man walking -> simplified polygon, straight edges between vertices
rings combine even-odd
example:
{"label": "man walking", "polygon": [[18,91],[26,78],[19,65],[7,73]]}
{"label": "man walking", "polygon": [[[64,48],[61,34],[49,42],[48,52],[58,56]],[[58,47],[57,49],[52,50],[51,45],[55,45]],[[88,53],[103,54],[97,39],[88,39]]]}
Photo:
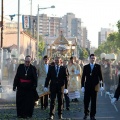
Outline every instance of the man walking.
{"label": "man walking", "polygon": [[51,101],[50,104],[50,118],[49,118],[50,120],[54,119],[55,109],[55,103],[56,97],[57,95],[58,105],[58,115],[59,119],[62,119],[63,102],[63,99],[64,93],[68,93],[67,86],[67,76],[65,67],[60,65],[60,58],[56,57],[55,60],[55,65],[50,67],[49,68],[47,76],[45,83],[45,86],[44,91],[48,91],[48,86],[50,82],[50,91],[51,95],[50,96]]}
{"label": "man walking", "polygon": [[19,118],[24,118],[22,119],[30,118],[32,117],[34,108],[34,104],[36,96],[37,79],[37,77],[36,68],[32,65],[31,64],[31,55],[30,57],[29,55],[25,57],[25,62],[24,64],[20,64],[18,67],[17,72],[14,79],[13,86],[13,91],[16,91],[16,100],[17,116]]}
{"label": "man walking", "polygon": [[[49,66],[49,60],[48,56],[44,56],[43,59],[38,66],[38,92],[39,94],[43,94],[45,92],[43,90],[45,82],[46,77],[48,72]],[[41,105],[41,109],[46,109],[48,106],[48,98],[49,94],[47,92],[46,95],[42,96],[40,99]]]}
{"label": "man walking", "polygon": [[[96,107],[97,93],[99,89],[100,84],[99,86],[100,81],[102,83],[103,83],[102,73],[101,71],[101,67],[100,65],[95,63],[96,58],[94,54],[91,54],[90,57],[90,63],[84,66],[82,78],[81,83],[82,87],[81,91],[84,92],[84,111],[85,115],[83,119],[86,120],[88,115],[89,115],[89,109],[88,109],[90,101],[91,101],[90,117],[90,120],[96,120],[95,117],[96,111]],[[100,87],[101,92],[104,88],[102,86],[104,85],[102,84],[101,89]]]}

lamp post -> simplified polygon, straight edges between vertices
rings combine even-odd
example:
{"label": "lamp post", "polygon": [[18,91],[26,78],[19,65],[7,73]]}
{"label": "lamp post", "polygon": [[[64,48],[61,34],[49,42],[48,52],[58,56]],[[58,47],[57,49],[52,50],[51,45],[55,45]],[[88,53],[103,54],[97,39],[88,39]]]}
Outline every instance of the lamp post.
{"label": "lamp post", "polygon": [[18,30],[17,39],[18,51],[18,57],[19,59],[20,51],[20,0],[18,0]]}
{"label": "lamp post", "polygon": [[39,12],[40,8],[42,11],[44,9],[55,8],[55,6],[54,5],[50,7],[39,8],[39,3],[38,5],[38,9],[37,13],[38,11],[37,16],[37,62],[38,60],[38,50],[39,38]]}

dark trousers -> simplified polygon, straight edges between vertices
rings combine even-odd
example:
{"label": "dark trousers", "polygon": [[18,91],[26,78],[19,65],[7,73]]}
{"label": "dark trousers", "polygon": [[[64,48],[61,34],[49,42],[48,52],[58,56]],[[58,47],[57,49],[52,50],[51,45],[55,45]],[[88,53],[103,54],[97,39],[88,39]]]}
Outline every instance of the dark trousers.
{"label": "dark trousers", "polygon": [[45,110],[48,106],[48,100],[49,94],[45,95],[40,98],[41,103],[41,107],[42,109],[45,108]]}
{"label": "dark trousers", "polygon": [[55,114],[55,105],[56,97],[57,95],[58,107],[58,115],[61,115],[62,114],[63,106],[63,97],[64,93],[58,90],[58,91],[51,92],[50,97],[51,102],[50,103],[50,116]]}
{"label": "dark trousers", "polygon": [[90,115],[91,117],[95,116],[96,112],[96,104],[97,96],[97,92],[94,90],[86,90],[84,94],[84,111],[85,115],[88,115],[89,113],[89,107],[88,109],[89,105],[89,104],[91,100],[91,104]]}
{"label": "dark trousers", "polygon": [[30,91],[26,90],[18,90],[16,94],[16,103],[17,113],[17,117],[23,117],[21,118],[28,117],[32,117],[33,113],[34,105],[34,93],[31,89]]}
{"label": "dark trousers", "polygon": [[[70,106],[70,100],[68,94],[69,93],[65,94],[64,95],[64,104],[65,102],[66,104],[66,108],[69,108]],[[63,108],[64,106],[64,105],[63,103]]]}

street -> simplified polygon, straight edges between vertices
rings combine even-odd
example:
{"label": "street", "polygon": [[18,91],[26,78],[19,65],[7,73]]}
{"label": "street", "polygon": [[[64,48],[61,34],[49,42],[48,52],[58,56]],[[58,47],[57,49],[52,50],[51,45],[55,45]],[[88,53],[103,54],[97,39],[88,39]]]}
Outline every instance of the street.
{"label": "street", "polygon": [[[120,118],[119,119],[120,113],[120,104],[119,100],[116,104],[118,111],[119,112],[117,112],[112,104],[111,105],[110,99],[108,95],[105,96],[103,92],[103,94],[102,97],[100,93],[98,93],[97,110],[96,119],[99,120],[119,120]],[[66,120],[82,120],[82,119],[84,115],[83,104],[83,97],[82,95],[78,103],[72,102],[70,103],[71,107],[70,105],[70,111],[64,110],[63,112],[63,116],[65,119]],[[16,113],[15,102],[5,100],[1,99],[0,100],[0,120],[17,120],[16,115]],[[46,120],[49,116],[49,108],[45,110],[41,110],[40,105],[36,107],[35,108],[32,120]],[[56,111],[55,120],[58,120],[57,111],[57,104],[56,106]],[[87,119],[89,120],[89,118]]]}

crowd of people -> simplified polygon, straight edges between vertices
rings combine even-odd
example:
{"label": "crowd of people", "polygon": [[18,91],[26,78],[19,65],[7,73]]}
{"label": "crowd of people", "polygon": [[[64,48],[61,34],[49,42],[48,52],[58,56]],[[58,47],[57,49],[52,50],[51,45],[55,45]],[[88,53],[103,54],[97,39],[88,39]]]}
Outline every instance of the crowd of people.
{"label": "crowd of people", "polygon": [[[103,59],[102,60],[101,62],[97,63],[96,60],[96,56],[92,53],[89,58],[91,58],[89,62],[84,64],[84,62],[79,60],[74,56],[69,58],[71,59],[67,60],[64,60],[58,57],[55,57],[55,58],[51,60],[48,56],[44,56],[42,60],[41,60],[38,65],[36,61],[32,62],[30,55],[25,57],[25,61],[24,63],[17,66],[16,74],[13,83],[13,90],[16,91],[16,97],[17,117],[20,118],[31,118],[33,114],[35,103],[37,103],[41,105],[41,109],[47,109],[48,107],[48,100],[50,100],[50,107],[49,118],[47,118],[51,120],[54,119],[55,112],[56,98],[57,96],[58,108],[58,119],[63,119],[62,113],[63,109],[70,110],[70,102],[78,102],[80,97],[80,92],[84,93],[84,115],[83,119],[86,120],[89,115],[90,115],[90,120],[95,120],[96,108],[97,94],[99,90],[102,91],[105,89],[106,92],[110,92],[110,87],[113,80],[113,73],[112,68],[113,66],[107,60]],[[112,103],[113,103],[119,99],[120,84],[116,91],[115,95],[111,102]],[[115,67],[117,69],[113,72],[115,73],[117,77],[119,75],[119,71],[120,69],[119,65]],[[89,110],[89,105],[91,101],[91,106]]]}

